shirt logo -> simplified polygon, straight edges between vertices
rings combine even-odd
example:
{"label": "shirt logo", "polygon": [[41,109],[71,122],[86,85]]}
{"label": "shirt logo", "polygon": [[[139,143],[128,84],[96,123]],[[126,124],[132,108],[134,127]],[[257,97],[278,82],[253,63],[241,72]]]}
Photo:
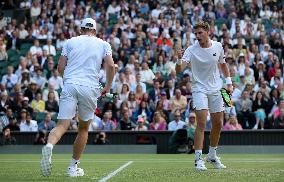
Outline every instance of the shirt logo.
{"label": "shirt logo", "polygon": [[214,53],[213,56],[216,56],[216,53]]}

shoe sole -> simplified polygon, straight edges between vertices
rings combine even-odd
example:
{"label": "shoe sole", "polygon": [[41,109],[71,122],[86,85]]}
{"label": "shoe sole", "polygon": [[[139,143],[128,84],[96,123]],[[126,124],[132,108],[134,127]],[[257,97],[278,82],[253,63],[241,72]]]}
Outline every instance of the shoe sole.
{"label": "shoe sole", "polygon": [[41,170],[41,174],[44,176],[50,176],[51,174],[51,162],[49,160],[51,156],[52,152],[52,150],[51,149],[47,147],[43,147],[42,152],[42,158],[40,164]]}

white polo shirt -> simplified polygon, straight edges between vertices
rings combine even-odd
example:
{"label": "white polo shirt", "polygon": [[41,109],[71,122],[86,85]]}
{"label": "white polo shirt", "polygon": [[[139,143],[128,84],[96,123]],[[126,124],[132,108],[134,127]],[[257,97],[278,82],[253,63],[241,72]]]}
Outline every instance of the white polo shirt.
{"label": "white polo shirt", "polygon": [[211,40],[212,45],[208,48],[204,48],[200,47],[199,43],[197,42],[193,45],[187,48],[184,53],[182,60],[188,62],[186,63],[191,63],[192,77],[192,91],[195,92],[213,93],[221,89],[223,83],[220,74],[218,66],[219,63],[225,63],[224,51],[221,43]]}
{"label": "white polo shirt", "polygon": [[81,85],[90,87],[95,88],[99,88],[99,74],[103,58],[104,58],[108,55],[112,55],[112,52],[110,44],[94,36],[81,35],[76,37],[69,39],[63,47],[61,55],[67,57],[67,65],[64,71],[64,84],[67,83]]}

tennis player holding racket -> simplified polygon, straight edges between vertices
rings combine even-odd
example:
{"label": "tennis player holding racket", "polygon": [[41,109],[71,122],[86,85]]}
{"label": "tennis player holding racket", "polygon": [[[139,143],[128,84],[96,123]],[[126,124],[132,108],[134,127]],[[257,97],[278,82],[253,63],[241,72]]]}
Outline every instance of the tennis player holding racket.
{"label": "tennis player holding racket", "polygon": [[[191,63],[192,77],[192,89],[193,105],[195,108],[197,119],[197,126],[194,137],[195,155],[195,168],[200,171],[206,170],[205,161],[206,161],[212,164],[215,168],[222,169],[227,168],[220,160],[216,153],[221,131],[223,118],[224,104],[223,98],[229,98],[225,101],[231,101],[228,93],[232,92],[233,88],[227,65],[225,61],[224,52],[221,43],[209,39],[209,23],[201,21],[194,26],[194,30],[198,41],[193,45],[184,50],[178,50],[178,56],[179,60],[177,61],[176,68],[177,73],[181,72],[189,63]],[[204,161],[201,157],[202,153],[204,137],[204,133],[208,111],[209,109],[212,125],[210,136],[210,145],[208,154]],[[228,92],[222,92],[220,91],[223,85],[223,82],[220,75],[219,68],[221,69],[226,81],[226,88]],[[225,104],[231,105],[230,104],[225,102]],[[224,97],[222,98],[222,93]]]}

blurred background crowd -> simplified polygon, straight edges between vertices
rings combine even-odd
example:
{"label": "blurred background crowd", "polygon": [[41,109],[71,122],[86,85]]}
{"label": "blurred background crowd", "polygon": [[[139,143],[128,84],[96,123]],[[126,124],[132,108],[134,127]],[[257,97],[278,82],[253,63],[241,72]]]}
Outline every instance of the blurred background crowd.
{"label": "blurred background crowd", "polygon": [[[80,35],[80,23],[83,18],[91,17],[97,21],[97,36],[111,44],[116,65],[116,73],[112,88],[113,98],[99,98],[95,117],[90,127],[90,131],[103,130],[175,130],[187,127],[195,127],[195,115],[192,107],[191,88],[191,71],[190,66],[180,74],[175,73],[175,66],[177,58],[176,51],[191,45],[196,41],[193,28],[196,22],[204,20],[210,23],[210,39],[222,42],[234,87],[232,95],[233,107],[227,108],[224,114],[224,130],[259,129],[284,128],[284,107],[283,56],[284,34],[283,25],[284,5],[282,0],[205,0],[201,1],[187,0],[148,0],[108,0],[104,1],[76,0],[26,0],[22,1],[12,0],[2,1],[0,16],[0,76],[1,80],[0,129],[7,129],[13,131],[50,131],[57,123],[58,102],[63,85],[63,80],[56,69],[62,47],[68,38]],[[20,18],[7,18],[3,12],[9,10],[25,10],[25,16]],[[100,73],[100,81],[103,85],[107,81],[103,64]],[[70,130],[77,130],[77,116],[73,118]],[[209,120],[207,128],[211,128]]]}

